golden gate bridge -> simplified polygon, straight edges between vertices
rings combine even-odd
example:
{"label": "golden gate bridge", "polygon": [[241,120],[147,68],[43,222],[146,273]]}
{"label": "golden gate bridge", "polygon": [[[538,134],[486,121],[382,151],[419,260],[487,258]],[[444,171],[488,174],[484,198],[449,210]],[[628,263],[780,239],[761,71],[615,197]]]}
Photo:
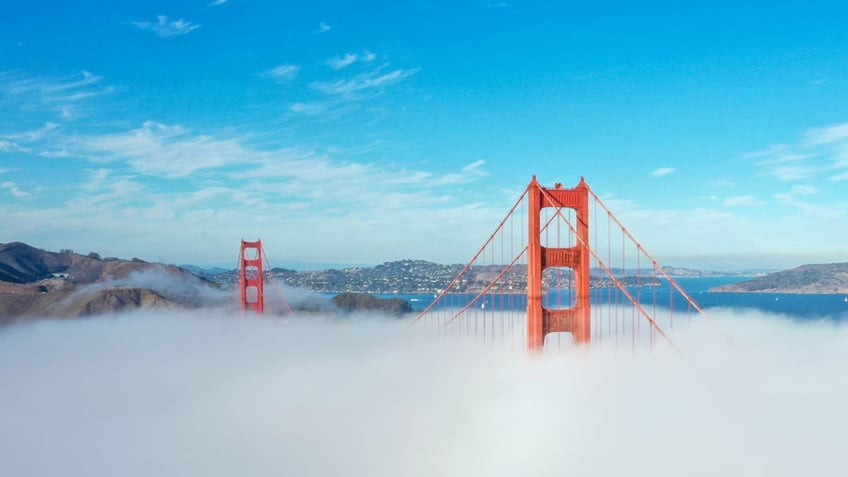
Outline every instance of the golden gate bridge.
{"label": "golden gate bridge", "polygon": [[[674,347],[668,333],[676,326],[706,317],[702,310],[683,288],[673,279],[622,224],[582,178],[575,188],[566,188],[560,183],[545,188],[534,177],[488,238],[455,278],[409,323],[412,329],[432,329],[443,335],[467,337],[486,342],[518,343],[533,351],[549,346],[584,347],[591,344],[606,343],[634,349],[663,342]],[[248,242],[242,240],[238,269],[241,307],[245,312],[263,313],[264,308],[264,279],[263,264],[269,270],[260,241]],[[292,311],[283,297],[285,308]]]}

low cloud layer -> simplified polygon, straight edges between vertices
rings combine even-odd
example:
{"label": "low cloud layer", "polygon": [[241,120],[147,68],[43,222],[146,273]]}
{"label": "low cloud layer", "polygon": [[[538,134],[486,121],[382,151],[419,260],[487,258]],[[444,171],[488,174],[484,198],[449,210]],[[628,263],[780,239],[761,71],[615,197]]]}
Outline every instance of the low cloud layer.
{"label": "low cloud layer", "polygon": [[397,476],[467,475],[700,476],[731,475],[846,475],[848,467],[842,448],[848,422],[843,403],[848,387],[848,326],[834,321],[801,322],[761,313],[712,312],[720,327],[732,335],[740,348],[723,345],[707,324],[678,331],[675,340],[685,356],[664,348],[634,354],[598,347],[579,353],[547,352],[541,356],[410,333],[406,323],[386,320],[258,320],[207,312],[191,314],[138,314],[63,322],[47,321],[0,330],[0,472],[5,475],[198,475]]}

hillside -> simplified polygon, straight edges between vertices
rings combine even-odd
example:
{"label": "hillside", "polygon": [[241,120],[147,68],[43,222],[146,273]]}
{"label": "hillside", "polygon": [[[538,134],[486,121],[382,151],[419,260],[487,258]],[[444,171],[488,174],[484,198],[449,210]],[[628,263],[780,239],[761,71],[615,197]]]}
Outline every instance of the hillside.
{"label": "hillside", "polygon": [[66,271],[71,266],[73,259],[73,254],[67,253],[54,253],[41,250],[20,242],[13,242],[5,244],[0,244],[0,281],[23,284],[49,278],[55,273]]}
{"label": "hillside", "polygon": [[[274,267],[271,271],[279,282],[289,286],[325,293],[338,293],[353,292],[377,294],[399,293],[404,294],[436,294],[449,286],[464,266],[460,264],[443,265],[427,261],[405,259],[368,267],[299,271]],[[457,293],[476,292],[486,288],[498,293],[520,293],[526,289],[526,268],[519,266],[504,272],[504,265],[483,265],[470,267],[466,272],[465,279],[454,285],[453,290]],[[623,275],[622,270],[616,269],[612,271],[620,280],[629,285],[649,286],[659,284],[653,270],[643,269],[638,279],[635,275]],[[200,268],[199,273],[222,286],[230,286],[238,280],[237,271],[231,270],[220,273],[208,273]],[[593,269],[590,281],[593,288],[609,287],[612,283],[603,269]],[[571,276],[571,272],[566,270],[562,272],[564,281]],[[501,279],[492,285],[491,281],[500,274]]]}
{"label": "hillside", "polygon": [[146,262],[138,259],[122,260],[115,258],[102,259],[95,252],[84,256],[71,251],[53,252],[38,249],[19,242],[0,244],[0,323],[30,317],[70,317],[85,316],[150,307],[190,308],[225,303],[230,297],[217,285],[177,266]]}
{"label": "hillside", "polygon": [[786,293],[809,294],[839,294],[848,293],[848,263],[834,263],[832,264],[809,264],[792,269],[773,273],[747,281],[712,288],[709,292],[758,293]]}
{"label": "hillside", "polygon": [[[40,317],[71,318],[114,313],[143,308],[184,309],[233,305],[232,284],[220,285],[201,276],[206,271],[197,267],[193,270],[166,264],[151,263],[135,258],[128,260],[113,258],[102,258],[95,252],[83,255],[67,250],[59,252],[45,251],[20,242],[0,245],[0,325],[14,321]],[[296,309],[301,312],[378,312],[398,316],[411,310],[410,303],[397,298],[383,299],[363,294],[343,293],[330,301],[308,296],[295,297]],[[402,281],[409,280],[402,275],[410,267],[411,262],[403,266],[378,268]],[[265,297],[266,313],[284,309],[282,303],[271,294]]]}

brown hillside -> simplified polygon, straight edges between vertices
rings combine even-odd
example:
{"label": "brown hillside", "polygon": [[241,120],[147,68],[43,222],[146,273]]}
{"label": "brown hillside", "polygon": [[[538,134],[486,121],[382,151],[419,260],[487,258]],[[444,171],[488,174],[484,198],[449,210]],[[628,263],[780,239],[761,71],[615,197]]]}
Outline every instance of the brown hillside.
{"label": "brown hillside", "polygon": [[64,272],[72,263],[72,254],[50,252],[35,248],[20,242],[13,242],[0,245],[0,281],[16,283],[30,283],[51,277],[53,273]]}
{"label": "brown hillside", "polygon": [[76,317],[97,315],[115,312],[117,310],[126,311],[141,308],[155,307],[180,308],[180,306],[158,294],[148,289],[127,287],[118,287],[90,291],[86,293],[78,295],[62,310],[64,315]]}
{"label": "brown hillside", "polygon": [[0,246],[0,262],[4,265],[0,279],[0,323],[28,317],[74,317],[117,312],[152,306],[160,307],[193,308],[227,303],[230,296],[217,285],[179,267],[134,259],[129,261],[116,259],[101,260],[95,253],[85,256],[73,253],[58,253],[43,251],[22,243],[17,242]]}

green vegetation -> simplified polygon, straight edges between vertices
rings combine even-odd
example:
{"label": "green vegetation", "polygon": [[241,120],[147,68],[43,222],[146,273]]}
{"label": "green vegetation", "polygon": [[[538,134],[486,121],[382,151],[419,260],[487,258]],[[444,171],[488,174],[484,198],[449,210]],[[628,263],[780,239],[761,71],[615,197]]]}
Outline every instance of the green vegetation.
{"label": "green vegetation", "polygon": [[333,304],[340,309],[347,312],[364,311],[379,311],[387,314],[398,315],[411,312],[412,308],[409,302],[399,298],[381,299],[365,293],[344,292],[332,298]]}

